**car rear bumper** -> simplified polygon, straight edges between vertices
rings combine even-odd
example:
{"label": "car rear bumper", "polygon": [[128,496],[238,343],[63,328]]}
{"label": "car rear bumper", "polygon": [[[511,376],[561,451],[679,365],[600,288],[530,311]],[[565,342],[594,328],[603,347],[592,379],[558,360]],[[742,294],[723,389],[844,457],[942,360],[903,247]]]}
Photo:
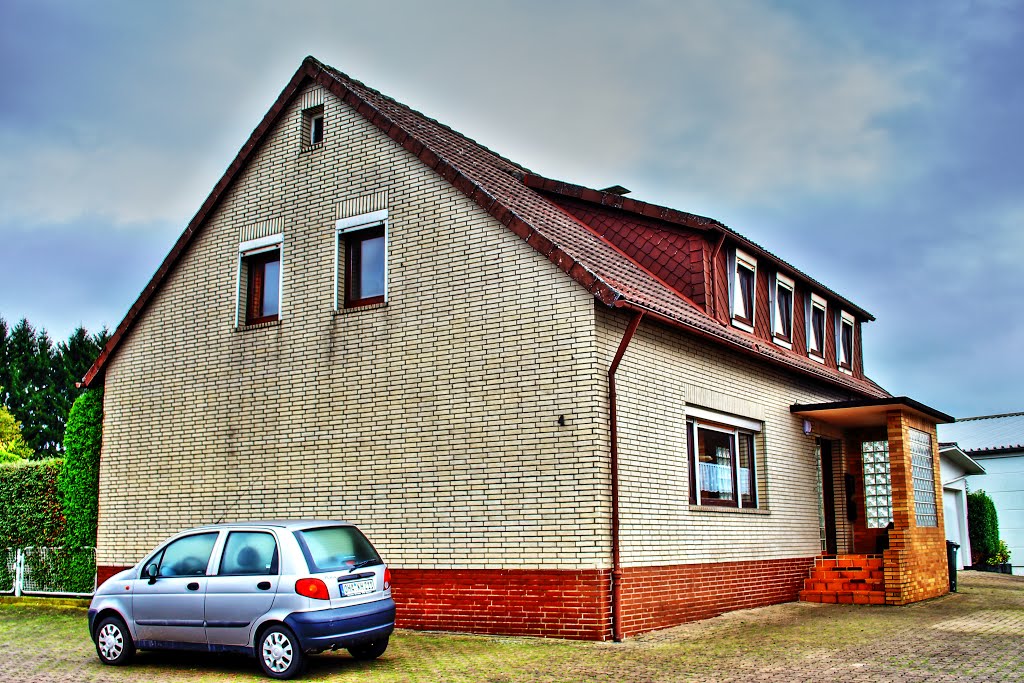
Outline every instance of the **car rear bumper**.
{"label": "car rear bumper", "polygon": [[394,629],[395,617],[395,603],[390,597],[382,600],[355,606],[293,613],[284,619],[285,624],[295,633],[304,651],[343,647],[347,647],[373,641],[391,634]]}

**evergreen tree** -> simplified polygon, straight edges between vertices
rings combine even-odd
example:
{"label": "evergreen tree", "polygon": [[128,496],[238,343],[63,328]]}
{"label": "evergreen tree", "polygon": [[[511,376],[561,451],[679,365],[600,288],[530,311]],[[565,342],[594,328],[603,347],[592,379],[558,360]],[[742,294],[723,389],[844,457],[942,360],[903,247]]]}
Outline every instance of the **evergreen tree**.
{"label": "evergreen tree", "polygon": [[62,452],[66,419],[74,403],[83,390],[76,387],[91,366],[108,340],[110,335],[106,328],[94,335],[89,335],[83,327],[79,326],[70,336],[67,342],[61,342],[57,345],[56,358],[52,365],[51,382],[52,390],[50,400],[52,404],[49,414],[59,419],[56,428],[51,431],[54,436],[59,434],[58,449]]}
{"label": "evergreen tree", "polygon": [[83,391],[75,386],[87,371],[109,338],[109,332],[104,328],[99,334],[89,335],[82,326],[75,330],[66,342],[60,342],[55,347],[45,330],[37,332],[24,318],[10,330],[4,320],[0,317],[0,388],[0,405],[6,406],[15,420],[21,423],[23,437],[37,458],[58,457],[63,453],[64,432],[69,412],[75,400]]}
{"label": "evergreen tree", "polygon": [[[23,318],[10,332],[7,342],[7,368],[9,372],[6,404],[11,413],[22,425],[23,436],[32,449],[41,457],[45,457],[40,448],[44,441],[39,426],[41,416],[35,414],[43,402],[38,395],[46,387],[49,373],[48,361],[52,358],[50,353],[39,354],[40,340],[34,328]],[[49,344],[49,339],[44,334],[45,343]]]}

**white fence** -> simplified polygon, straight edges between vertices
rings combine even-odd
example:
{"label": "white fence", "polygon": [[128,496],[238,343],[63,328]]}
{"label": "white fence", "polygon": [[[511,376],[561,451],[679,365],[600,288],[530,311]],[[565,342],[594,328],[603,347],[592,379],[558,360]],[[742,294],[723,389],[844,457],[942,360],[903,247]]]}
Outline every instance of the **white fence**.
{"label": "white fence", "polygon": [[96,589],[95,548],[62,548],[28,547],[24,548],[0,548],[0,594],[19,596],[24,595],[45,595],[75,597],[90,597]]}

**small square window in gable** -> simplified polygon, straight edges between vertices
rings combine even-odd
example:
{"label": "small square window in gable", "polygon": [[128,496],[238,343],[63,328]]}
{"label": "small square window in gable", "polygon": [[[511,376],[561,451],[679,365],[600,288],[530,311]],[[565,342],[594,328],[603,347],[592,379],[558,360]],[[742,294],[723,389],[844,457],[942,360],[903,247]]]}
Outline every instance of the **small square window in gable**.
{"label": "small square window in gable", "polygon": [[323,104],[307,109],[302,112],[302,146],[304,150],[313,149],[322,146],[324,138],[325,125],[324,110]]}

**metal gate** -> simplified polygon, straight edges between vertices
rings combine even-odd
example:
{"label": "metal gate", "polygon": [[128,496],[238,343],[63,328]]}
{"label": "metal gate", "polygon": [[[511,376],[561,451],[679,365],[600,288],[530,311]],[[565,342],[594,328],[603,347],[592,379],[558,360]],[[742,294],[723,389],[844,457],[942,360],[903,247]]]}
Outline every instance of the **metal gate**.
{"label": "metal gate", "polygon": [[25,548],[0,548],[0,594],[20,595],[44,595],[78,597],[89,597],[94,593],[96,586],[95,548],[64,548],[29,547]]}

